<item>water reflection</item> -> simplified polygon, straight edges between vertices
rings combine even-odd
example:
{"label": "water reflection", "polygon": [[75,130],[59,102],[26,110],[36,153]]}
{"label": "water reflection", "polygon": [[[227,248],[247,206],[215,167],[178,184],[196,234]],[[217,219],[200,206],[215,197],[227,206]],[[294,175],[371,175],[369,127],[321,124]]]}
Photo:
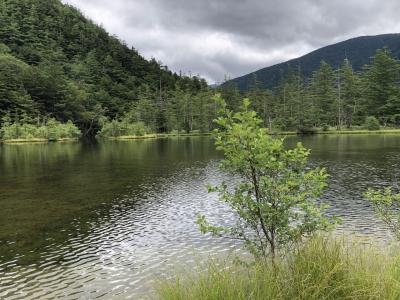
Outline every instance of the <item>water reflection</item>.
{"label": "water reflection", "polygon": [[[240,245],[202,236],[194,223],[197,212],[205,212],[211,221],[228,223],[233,221],[232,213],[204,190],[206,183],[218,182],[224,178],[216,166],[220,157],[209,138],[186,138],[182,139],[111,142],[91,144],[0,145],[0,298],[15,299],[37,299],[128,298],[137,299],[148,292],[151,280],[156,276],[168,272],[178,264],[188,264],[200,254],[204,255],[240,251]],[[384,186],[397,180],[400,172],[397,167],[400,161],[400,136],[387,135],[327,136],[304,137],[302,142],[312,149],[311,164],[326,166],[330,175],[330,186],[323,199],[332,205],[330,212],[343,217],[344,223],[337,231],[348,231],[378,238],[389,238],[386,229],[374,216],[368,204],[360,196],[368,186]],[[288,145],[294,145],[299,139],[292,137],[287,140]]]}

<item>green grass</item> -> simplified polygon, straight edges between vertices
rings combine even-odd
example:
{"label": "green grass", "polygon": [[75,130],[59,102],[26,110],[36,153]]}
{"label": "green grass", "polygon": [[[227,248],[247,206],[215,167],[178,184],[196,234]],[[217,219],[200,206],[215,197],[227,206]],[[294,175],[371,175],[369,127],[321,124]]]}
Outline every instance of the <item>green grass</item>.
{"label": "green grass", "polygon": [[270,264],[256,264],[248,267],[228,263],[218,264],[214,261],[210,263],[206,271],[193,274],[183,274],[172,280],[162,280],[157,287],[157,292],[160,299],[167,300],[210,300],[218,299],[229,300],[302,299],[400,299],[400,256],[381,249],[354,243],[344,240],[316,238],[308,242],[301,248],[295,251],[285,260],[277,261],[275,268]]}
{"label": "green grass", "polygon": [[390,128],[392,129],[371,130],[362,129],[348,130],[337,130],[321,131],[317,131],[317,134],[400,134],[400,129],[395,129]]}
{"label": "green grass", "polygon": [[268,133],[271,135],[297,135],[297,132],[295,131],[272,131]]}
{"label": "green grass", "polygon": [[[163,133],[147,134],[142,136],[134,135],[130,135],[114,137],[103,137],[103,138],[115,140],[128,140],[160,138],[180,137],[201,136],[209,136],[213,134],[210,132],[195,132],[193,133]],[[374,131],[363,129],[352,129],[336,130],[332,129],[327,131],[317,130],[315,134],[400,134],[400,129],[389,128],[391,129],[372,130]],[[270,134],[273,135],[281,135],[285,136],[290,135],[297,135],[297,131],[271,131]]]}
{"label": "green grass", "polygon": [[37,143],[48,143],[49,141],[54,142],[65,142],[76,141],[79,139],[75,138],[62,138],[51,140],[43,138],[29,138],[23,139],[25,138],[21,138],[17,139],[7,139],[2,141],[3,143],[8,144],[18,144]]}
{"label": "green grass", "polygon": [[[316,130],[315,134],[400,134],[400,129],[398,128],[385,128],[378,130],[356,129],[341,129],[343,130],[330,129],[326,131],[324,131],[320,129]],[[296,135],[299,134],[295,131],[271,131],[270,134],[273,135]]]}
{"label": "green grass", "polygon": [[123,136],[115,137],[105,137],[106,139],[119,140],[127,140],[146,139],[162,138],[177,137],[181,137],[200,136],[208,136],[212,134],[210,133],[162,133],[158,133],[156,134],[147,134],[142,136],[132,135]]}
{"label": "green grass", "polygon": [[22,143],[44,143],[48,142],[48,139],[38,138],[31,138],[29,139],[7,139],[2,141],[5,143],[11,143],[15,144]]}

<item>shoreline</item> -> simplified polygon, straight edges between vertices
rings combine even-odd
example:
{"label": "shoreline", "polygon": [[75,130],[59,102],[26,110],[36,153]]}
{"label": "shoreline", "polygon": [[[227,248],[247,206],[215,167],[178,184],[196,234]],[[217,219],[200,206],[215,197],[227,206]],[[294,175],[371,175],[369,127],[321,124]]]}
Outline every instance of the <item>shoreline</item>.
{"label": "shoreline", "polygon": [[[334,130],[326,131],[318,130],[314,133],[310,134],[300,134],[295,131],[269,132],[269,135],[274,136],[287,136],[302,135],[306,136],[319,135],[369,135],[400,134],[400,127],[395,129],[369,130],[359,129],[361,130]],[[155,139],[175,138],[186,137],[203,137],[210,136],[213,134],[210,132],[206,133],[191,133],[177,134],[167,133],[149,134],[142,136],[131,136],[109,137],[97,137],[97,139],[102,140],[115,140],[117,141]],[[33,144],[48,143],[59,142],[57,143],[75,142],[79,141],[79,138],[65,138],[61,139],[53,140],[38,138],[34,138],[30,139],[17,139],[1,140],[0,143],[5,144]]]}
{"label": "shoreline", "polygon": [[201,137],[210,136],[213,134],[210,132],[206,133],[191,133],[179,134],[165,133],[153,134],[149,134],[142,136],[129,136],[109,137],[98,137],[98,139],[111,140],[133,140],[154,139],[166,138],[193,137]]}
{"label": "shoreline", "polygon": [[[342,135],[348,135],[355,134],[359,135],[364,134],[368,135],[369,134],[400,134],[400,129],[395,129],[369,130],[359,129],[361,130],[337,130],[325,131],[319,130],[312,134],[300,134],[295,131],[271,132],[268,134],[272,136],[276,136],[291,135],[289,136],[297,135],[301,136],[302,135],[310,136],[315,135],[335,135],[333,134]],[[172,134],[168,133],[164,134],[152,134],[141,136],[131,136],[109,137],[99,137],[99,139],[112,140],[129,140],[152,139],[162,138],[181,137],[199,137],[210,136],[213,134],[210,132],[208,133],[198,133],[176,134]]]}
{"label": "shoreline", "polygon": [[51,143],[56,142],[58,143],[75,142],[80,140],[77,138],[65,138],[53,140],[49,139],[37,138],[32,138],[30,139],[15,139],[1,140],[0,143],[5,144],[38,144]]}

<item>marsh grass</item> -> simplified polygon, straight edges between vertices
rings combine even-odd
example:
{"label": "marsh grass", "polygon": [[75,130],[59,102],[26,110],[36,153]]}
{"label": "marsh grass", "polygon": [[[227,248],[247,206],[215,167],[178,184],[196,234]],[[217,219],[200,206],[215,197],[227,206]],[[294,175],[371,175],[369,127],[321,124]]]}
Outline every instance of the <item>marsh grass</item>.
{"label": "marsh grass", "polygon": [[277,261],[275,267],[269,264],[252,264],[248,266],[226,262],[221,263],[211,259],[205,272],[187,273],[170,280],[161,280],[157,286],[157,292],[160,299],[168,300],[199,299],[203,300],[212,299],[236,300],[247,299],[386,299],[400,299],[400,255],[396,254],[397,251],[390,253],[389,249],[383,250],[379,248],[354,242],[344,239],[329,239],[319,237],[308,242],[303,246],[292,252],[286,259]]}

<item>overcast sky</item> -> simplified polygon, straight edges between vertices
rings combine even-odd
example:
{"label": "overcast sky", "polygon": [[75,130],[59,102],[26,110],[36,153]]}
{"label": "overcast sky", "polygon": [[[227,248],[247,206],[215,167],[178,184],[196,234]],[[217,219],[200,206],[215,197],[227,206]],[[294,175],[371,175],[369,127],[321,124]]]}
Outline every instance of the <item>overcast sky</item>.
{"label": "overcast sky", "polygon": [[134,47],[147,58],[153,57],[167,65],[174,71],[201,75],[211,83],[223,81],[225,75],[232,78],[305,54],[317,48],[349,38],[361,35],[371,35],[385,33],[400,32],[400,1],[395,0],[222,0],[62,0],[79,8],[84,14],[105,27],[106,30],[122,39],[129,45]]}

